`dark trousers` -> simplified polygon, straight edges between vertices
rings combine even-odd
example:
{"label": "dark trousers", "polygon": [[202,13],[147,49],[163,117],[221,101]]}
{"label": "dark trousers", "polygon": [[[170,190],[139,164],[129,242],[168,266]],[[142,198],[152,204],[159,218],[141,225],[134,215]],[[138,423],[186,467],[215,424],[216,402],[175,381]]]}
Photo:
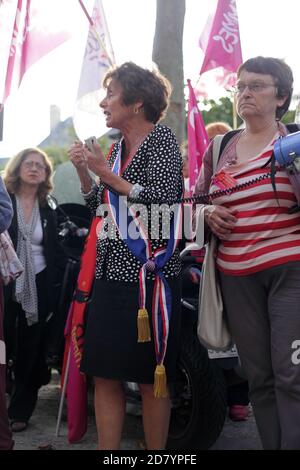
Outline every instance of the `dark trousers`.
{"label": "dark trousers", "polygon": [[223,296],[230,326],[240,357],[242,365],[246,373],[249,383],[249,396],[264,449],[300,449],[300,366],[295,359],[295,341],[300,341],[300,262],[292,262],[275,267],[247,276],[228,276],[221,273],[220,277]]}
{"label": "dark trousers", "polygon": [[[6,368],[5,364],[2,364],[0,360],[0,450],[10,450],[13,446],[12,436],[9,427],[7,412],[6,403],[6,397],[5,392],[6,388],[5,384]],[[0,280],[0,339],[2,342],[4,338],[3,331],[3,302],[2,283]]]}
{"label": "dark trousers", "polygon": [[35,408],[38,396],[38,391],[41,386],[48,383],[50,379],[50,371],[46,364],[45,358],[46,354],[46,344],[48,307],[46,281],[46,270],[36,275],[36,281],[38,293],[38,308],[39,318],[38,323],[28,326],[24,312],[20,304],[11,300],[5,305],[5,337],[7,337],[8,351],[8,356],[13,358],[15,379],[15,386],[11,398],[8,410],[9,418],[15,421],[27,422],[30,418]]}
{"label": "dark trousers", "polygon": [[249,398],[248,391],[249,393],[248,382],[244,381],[233,385],[230,385],[227,389],[227,403],[229,407],[233,406],[234,405],[240,405],[245,406],[249,404]]}

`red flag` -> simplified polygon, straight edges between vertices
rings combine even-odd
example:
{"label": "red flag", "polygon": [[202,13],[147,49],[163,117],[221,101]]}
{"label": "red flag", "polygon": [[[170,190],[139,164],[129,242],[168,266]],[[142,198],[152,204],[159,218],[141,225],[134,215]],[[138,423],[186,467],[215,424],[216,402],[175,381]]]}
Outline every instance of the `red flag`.
{"label": "red flag", "polygon": [[195,188],[195,184],[201,167],[203,155],[209,143],[209,140],[201,113],[198,108],[196,97],[192,86],[190,80],[188,80],[189,93],[188,108],[188,150],[189,172],[189,189],[191,194],[193,194]]}
{"label": "red flag", "polygon": [[99,217],[95,217],[92,222],[81,259],[81,266],[74,295],[74,299],[70,307],[69,314],[65,330],[66,343],[65,344],[64,361],[62,377],[62,383],[67,379],[66,393],[67,399],[68,421],[68,439],[70,443],[78,442],[85,434],[87,427],[87,388],[85,375],[80,372],[80,364],[82,356],[84,341],[84,330],[86,307],[91,291],[95,274],[97,233],[99,233],[100,228],[98,224],[102,221]]}
{"label": "red flag", "polygon": [[238,18],[235,0],[218,0],[217,9],[214,18],[209,18],[200,38],[199,44],[205,55],[203,63],[199,74],[218,67],[222,67],[226,70],[232,72],[236,72],[237,68],[242,62],[242,56],[239,29]]}
{"label": "red flag", "polygon": [[25,73],[35,62],[61,44],[71,36],[70,32],[66,29],[62,29],[58,21],[53,21],[55,12],[59,18],[59,4],[58,0],[51,0],[51,2],[42,2],[39,0],[18,0],[9,54],[4,92],[2,103],[5,101],[14,87],[18,88]]}
{"label": "red flag", "polygon": [[79,370],[76,361],[76,354],[73,339],[73,335],[76,335],[79,328],[76,328],[75,321],[79,320],[75,311],[75,306],[73,301],[70,308],[65,331],[65,345],[64,362],[62,376],[62,388],[64,380],[67,380],[66,388],[67,404],[68,428],[68,439],[69,443],[74,443],[79,441],[84,435],[87,429],[87,386],[85,377]]}
{"label": "red flag", "polygon": [[[81,258],[80,266],[80,270],[74,295],[74,299],[71,304],[65,330],[65,346],[62,377],[62,389],[65,380],[67,381],[66,386],[68,417],[68,439],[70,443],[76,442],[82,438],[86,431],[87,427],[87,389],[85,377],[80,371],[80,365],[84,346],[85,320],[86,308],[91,292],[95,275],[97,239],[102,230],[103,219],[99,217],[94,217],[89,232]],[[108,160],[115,145],[112,144],[107,157]]]}

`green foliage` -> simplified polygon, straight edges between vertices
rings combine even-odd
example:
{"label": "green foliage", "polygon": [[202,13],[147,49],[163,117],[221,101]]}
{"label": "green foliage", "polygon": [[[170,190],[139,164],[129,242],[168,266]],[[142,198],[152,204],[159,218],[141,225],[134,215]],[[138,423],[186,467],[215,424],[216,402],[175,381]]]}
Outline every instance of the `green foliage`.
{"label": "green foliage", "polygon": [[[218,121],[224,122],[233,127],[233,103],[231,97],[225,96],[216,101],[212,99],[204,101],[204,109],[201,111],[205,125],[214,122],[220,122]],[[237,115],[237,124],[239,127],[242,121]]]}
{"label": "green foliage", "polygon": [[69,127],[68,130],[68,136],[74,141],[78,139],[78,137],[77,136],[74,128],[73,125]]}
{"label": "green foliage", "polygon": [[[67,148],[60,147],[56,146],[50,146],[43,149],[45,151],[52,162],[54,171],[58,165],[67,161],[69,161],[69,157],[67,153]],[[107,155],[111,145],[111,142],[109,138],[105,136],[104,136],[97,140],[101,147],[104,154],[105,155]],[[74,133],[74,140],[76,140],[76,136]],[[70,129],[70,132],[72,132],[72,129]]]}
{"label": "green foliage", "polygon": [[284,124],[293,123],[294,123],[295,119],[295,110],[289,110],[283,117],[281,120]]}
{"label": "green foliage", "polygon": [[100,145],[104,155],[107,156],[108,153],[112,143],[110,139],[105,135],[98,139],[99,146]]}
{"label": "green foliage", "polygon": [[[198,106],[202,109],[202,114],[205,125],[213,122],[220,121],[225,122],[233,128],[233,102],[230,96],[226,96],[219,99],[219,101],[212,100],[204,100],[203,105]],[[290,110],[282,117],[282,122],[286,124],[289,123],[293,123],[295,119],[295,110]],[[237,117],[237,126],[239,127],[242,123],[242,121],[238,115]]]}
{"label": "green foliage", "polygon": [[56,146],[50,146],[43,149],[46,153],[52,162],[53,166],[53,170],[54,169],[60,164],[65,162],[69,160],[69,159],[66,148],[64,148]]}

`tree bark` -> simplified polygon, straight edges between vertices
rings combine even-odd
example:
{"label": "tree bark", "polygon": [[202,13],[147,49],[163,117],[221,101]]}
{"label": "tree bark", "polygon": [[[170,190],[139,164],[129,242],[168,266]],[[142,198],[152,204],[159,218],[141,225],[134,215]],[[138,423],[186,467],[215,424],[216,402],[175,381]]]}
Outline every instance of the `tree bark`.
{"label": "tree bark", "polygon": [[163,122],[172,129],[180,143],[184,140],[185,112],[184,87],[183,66],[183,54],[182,45],[185,10],[185,0],[157,0],[156,25],[153,47],[152,59],[157,65],[160,71],[168,78],[172,85],[173,90],[167,115]]}

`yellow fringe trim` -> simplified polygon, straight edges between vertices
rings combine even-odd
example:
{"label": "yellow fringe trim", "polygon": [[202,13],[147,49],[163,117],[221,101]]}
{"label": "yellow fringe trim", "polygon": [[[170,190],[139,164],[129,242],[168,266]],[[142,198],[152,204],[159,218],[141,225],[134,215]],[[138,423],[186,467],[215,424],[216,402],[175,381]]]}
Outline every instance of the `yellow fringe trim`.
{"label": "yellow fringe trim", "polygon": [[151,341],[150,327],[149,322],[149,318],[148,313],[146,309],[139,309],[138,314],[137,322],[138,334],[138,342],[147,342]]}
{"label": "yellow fringe trim", "polygon": [[167,383],[167,381],[165,369],[164,365],[157,365],[156,368],[154,376],[154,396],[157,398],[164,398],[168,396]]}

